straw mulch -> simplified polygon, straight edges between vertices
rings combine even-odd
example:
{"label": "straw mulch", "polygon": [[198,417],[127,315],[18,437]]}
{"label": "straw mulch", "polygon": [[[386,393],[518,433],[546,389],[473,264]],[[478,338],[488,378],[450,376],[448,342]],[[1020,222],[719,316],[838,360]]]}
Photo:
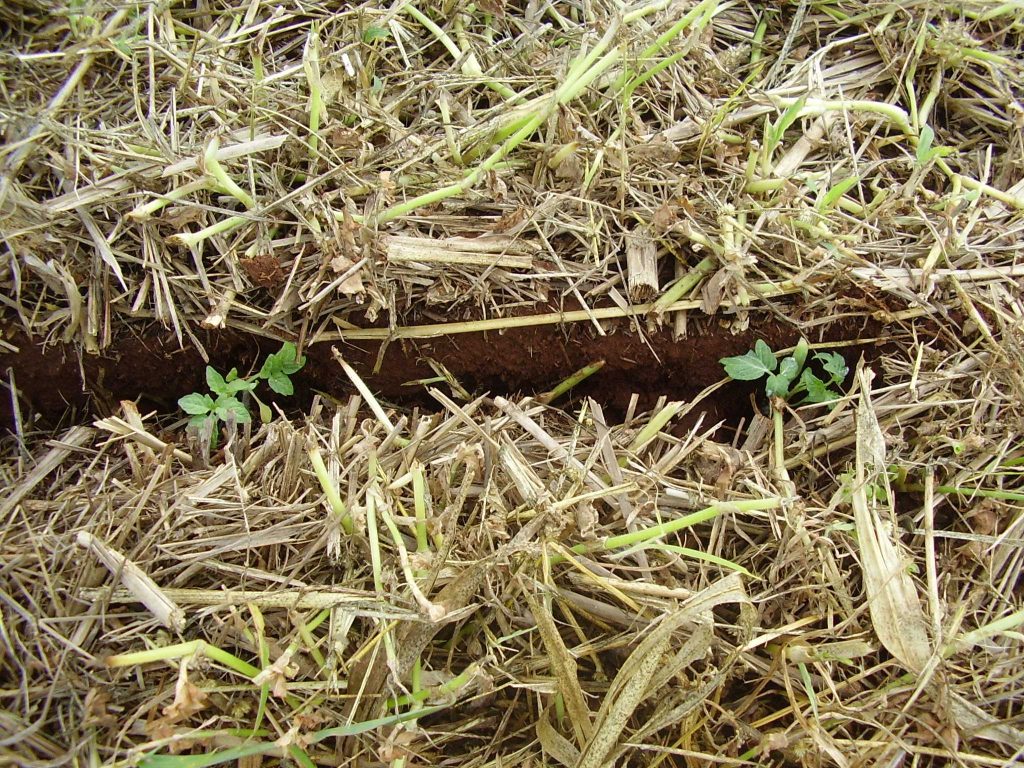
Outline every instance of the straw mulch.
{"label": "straw mulch", "polygon": [[[600,334],[609,318],[632,317],[635,331],[754,328],[768,318],[793,324],[814,341],[832,320],[887,330],[847,341],[882,345],[852,371],[834,408],[776,404],[784,429],[762,414],[721,428],[696,416],[717,391],[615,421],[590,399],[562,408],[519,394],[459,397],[457,387],[432,391],[431,413],[380,404],[369,394],[312,403],[304,419],[227,429],[212,457],[188,441],[180,414],[141,414],[128,402],[117,415],[44,435],[24,421],[3,444],[0,511],[0,760],[19,765],[571,765],[1014,765],[1024,757],[1024,619],[1020,583],[1024,519],[1024,305],[1021,300],[1024,13],[1015,3],[704,2],[351,6],[14,2],[0,6],[0,217],[5,349],[16,331],[97,353],[154,325],[198,346],[197,328],[223,328],[306,344],[512,328],[528,319],[585,321]],[[16,377],[4,376],[18,413]]]}

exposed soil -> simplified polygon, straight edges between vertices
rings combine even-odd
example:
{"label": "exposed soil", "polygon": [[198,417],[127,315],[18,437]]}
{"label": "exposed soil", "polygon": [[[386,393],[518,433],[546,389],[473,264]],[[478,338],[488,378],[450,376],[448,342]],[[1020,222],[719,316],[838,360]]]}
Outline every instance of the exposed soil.
{"label": "exposed soil", "polygon": [[[640,410],[651,408],[659,397],[686,400],[723,377],[719,358],[743,353],[760,337],[777,350],[795,343],[799,331],[778,321],[761,318],[740,334],[707,322],[692,335],[677,342],[667,330],[641,337],[624,324],[602,337],[588,324],[549,326],[389,343],[382,354],[379,342],[337,345],[381,400],[409,406],[437,407],[423,385],[410,382],[437,376],[426,359],[439,361],[470,393],[508,394],[545,392],[585,365],[604,359],[604,368],[574,390],[571,397],[590,396],[601,402],[610,418],[622,416],[635,392]],[[174,413],[178,397],[193,391],[205,391],[204,362],[196,348],[181,349],[172,333],[157,327],[140,336],[121,336],[103,356],[83,355],[72,344],[43,346],[17,334],[9,340],[20,348],[17,354],[0,354],[0,370],[14,369],[23,420],[31,414],[46,425],[113,412],[121,399],[138,400],[144,408]],[[277,400],[286,410],[305,410],[316,391],[340,398],[354,389],[331,354],[331,345],[319,344],[306,349],[308,364],[295,378],[296,396]],[[276,341],[231,331],[211,332],[200,337],[214,367],[223,372],[236,365],[243,374],[257,367],[264,356],[280,347]],[[751,386],[732,384],[718,391],[706,403],[707,416],[734,421],[751,411]],[[820,340],[835,341],[874,336],[861,327],[847,327],[837,322],[828,328]],[[873,357],[874,349],[861,345],[841,349],[852,364],[863,351]],[[6,425],[13,423],[10,398],[2,398],[0,414]]]}

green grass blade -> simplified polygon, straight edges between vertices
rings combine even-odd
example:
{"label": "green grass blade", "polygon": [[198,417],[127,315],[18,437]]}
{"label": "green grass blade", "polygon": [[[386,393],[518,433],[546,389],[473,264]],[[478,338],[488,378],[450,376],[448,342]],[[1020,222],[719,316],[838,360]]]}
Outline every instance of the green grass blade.
{"label": "green grass blade", "polygon": [[860,175],[854,175],[841,180],[829,189],[817,204],[818,212],[823,213],[830,212],[836,205],[846,192],[860,182]]}
{"label": "green grass blade", "polygon": [[[228,762],[237,762],[249,757],[267,753],[280,748],[275,742],[258,742],[255,743],[199,755],[149,755],[140,759],[139,764],[140,768],[206,768]],[[195,735],[201,735],[200,731]]]}

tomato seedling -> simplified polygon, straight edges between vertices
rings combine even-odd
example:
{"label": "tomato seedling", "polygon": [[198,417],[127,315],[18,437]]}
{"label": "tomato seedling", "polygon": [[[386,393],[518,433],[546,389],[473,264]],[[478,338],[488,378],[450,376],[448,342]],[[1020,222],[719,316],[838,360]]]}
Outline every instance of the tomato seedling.
{"label": "tomato seedling", "polygon": [[303,368],[306,361],[306,356],[299,357],[294,344],[286,341],[279,351],[268,356],[258,373],[248,378],[239,377],[237,368],[232,368],[227,375],[223,376],[211,366],[206,366],[206,380],[210,393],[191,393],[178,400],[179,407],[190,416],[189,425],[201,429],[208,424],[215,443],[217,423],[233,421],[237,424],[245,424],[251,422],[251,415],[246,405],[238,396],[247,392],[259,407],[261,422],[268,423],[272,418],[271,409],[256,396],[255,390],[260,380],[266,380],[271,390],[282,395],[293,395],[295,386],[289,377]]}
{"label": "tomato seedling", "polygon": [[779,476],[788,481],[783,452],[783,411],[784,403],[795,405],[806,403],[827,403],[840,397],[840,393],[834,388],[842,384],[849,371],[844,359],[836,352],[815,353],[813,360],[821,365],[826,378],[819,377],[807,364],[809,344],[802,338],[791,354],[779,360],[766,342],[758,339],[753,349],[740,356],[722,358],[720,362],[731,379],[743,381],[755,381],[765,376],[765,392],[768,396],[773,416],[775,451],[775,466]]}
{"label": "tomato seedling", "polygon": [[842,384],[848,374],[848,368],[844,359],[836,352],[815,353],[813,360],[821,364],[826,376],[823,380],[806,363],[809,346],[803,338],[795,348],[792,354],[779,361],[766,342],[759,340],[755,343],[754,349],[740,356],[728,357],[720,360],[728,376],[734,380],[751,381],[766,377],[765,391],[769,398],[777,397],[795,405],[805,403],[825,403],[837,399],[841,394],[832,387]]}

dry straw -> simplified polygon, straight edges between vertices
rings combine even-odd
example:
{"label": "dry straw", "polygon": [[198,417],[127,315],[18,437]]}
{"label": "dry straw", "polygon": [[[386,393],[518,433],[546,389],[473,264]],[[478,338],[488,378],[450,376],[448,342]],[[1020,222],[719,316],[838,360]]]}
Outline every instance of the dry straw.
{"label": "dry straw", "polygon": [[[167,332],[181,346],[199,345],[199,328],[339,345],[338,376],[360,394],[329,404],[317,397],[304,418],[231,431],[212,458],[186,441],[175,413],[141,414],[135,406],[47,434],[37,429],[19,371],[3,374],[17,426],[0,460],[0,762],[22,765],[470,765],[1015,765],[1023,759],[1024,643],[1020,582],[1024,553],[1024,335],[1021,147],[1024,13],[1018,3],[735,2],[697,1],[352,5],[55,3],[16,0],[0,4],[0,219],[6,352],[29,335],[88,353],[115,351],[122,337]],[[780,403],[782,430],[773,434],[753,402],[744,421],[714,419],[722,388],[624,417],[567,391],[606,372],[598,360],[543,396],[467,392],[440,360],[431,410],[393,407],[345,357],[344,342],[392,341],[570,323],[595,333],[662,326],[720,356],[702,330],[755,331],[769,314],[821,347],[868,350],[834,408]]]}

